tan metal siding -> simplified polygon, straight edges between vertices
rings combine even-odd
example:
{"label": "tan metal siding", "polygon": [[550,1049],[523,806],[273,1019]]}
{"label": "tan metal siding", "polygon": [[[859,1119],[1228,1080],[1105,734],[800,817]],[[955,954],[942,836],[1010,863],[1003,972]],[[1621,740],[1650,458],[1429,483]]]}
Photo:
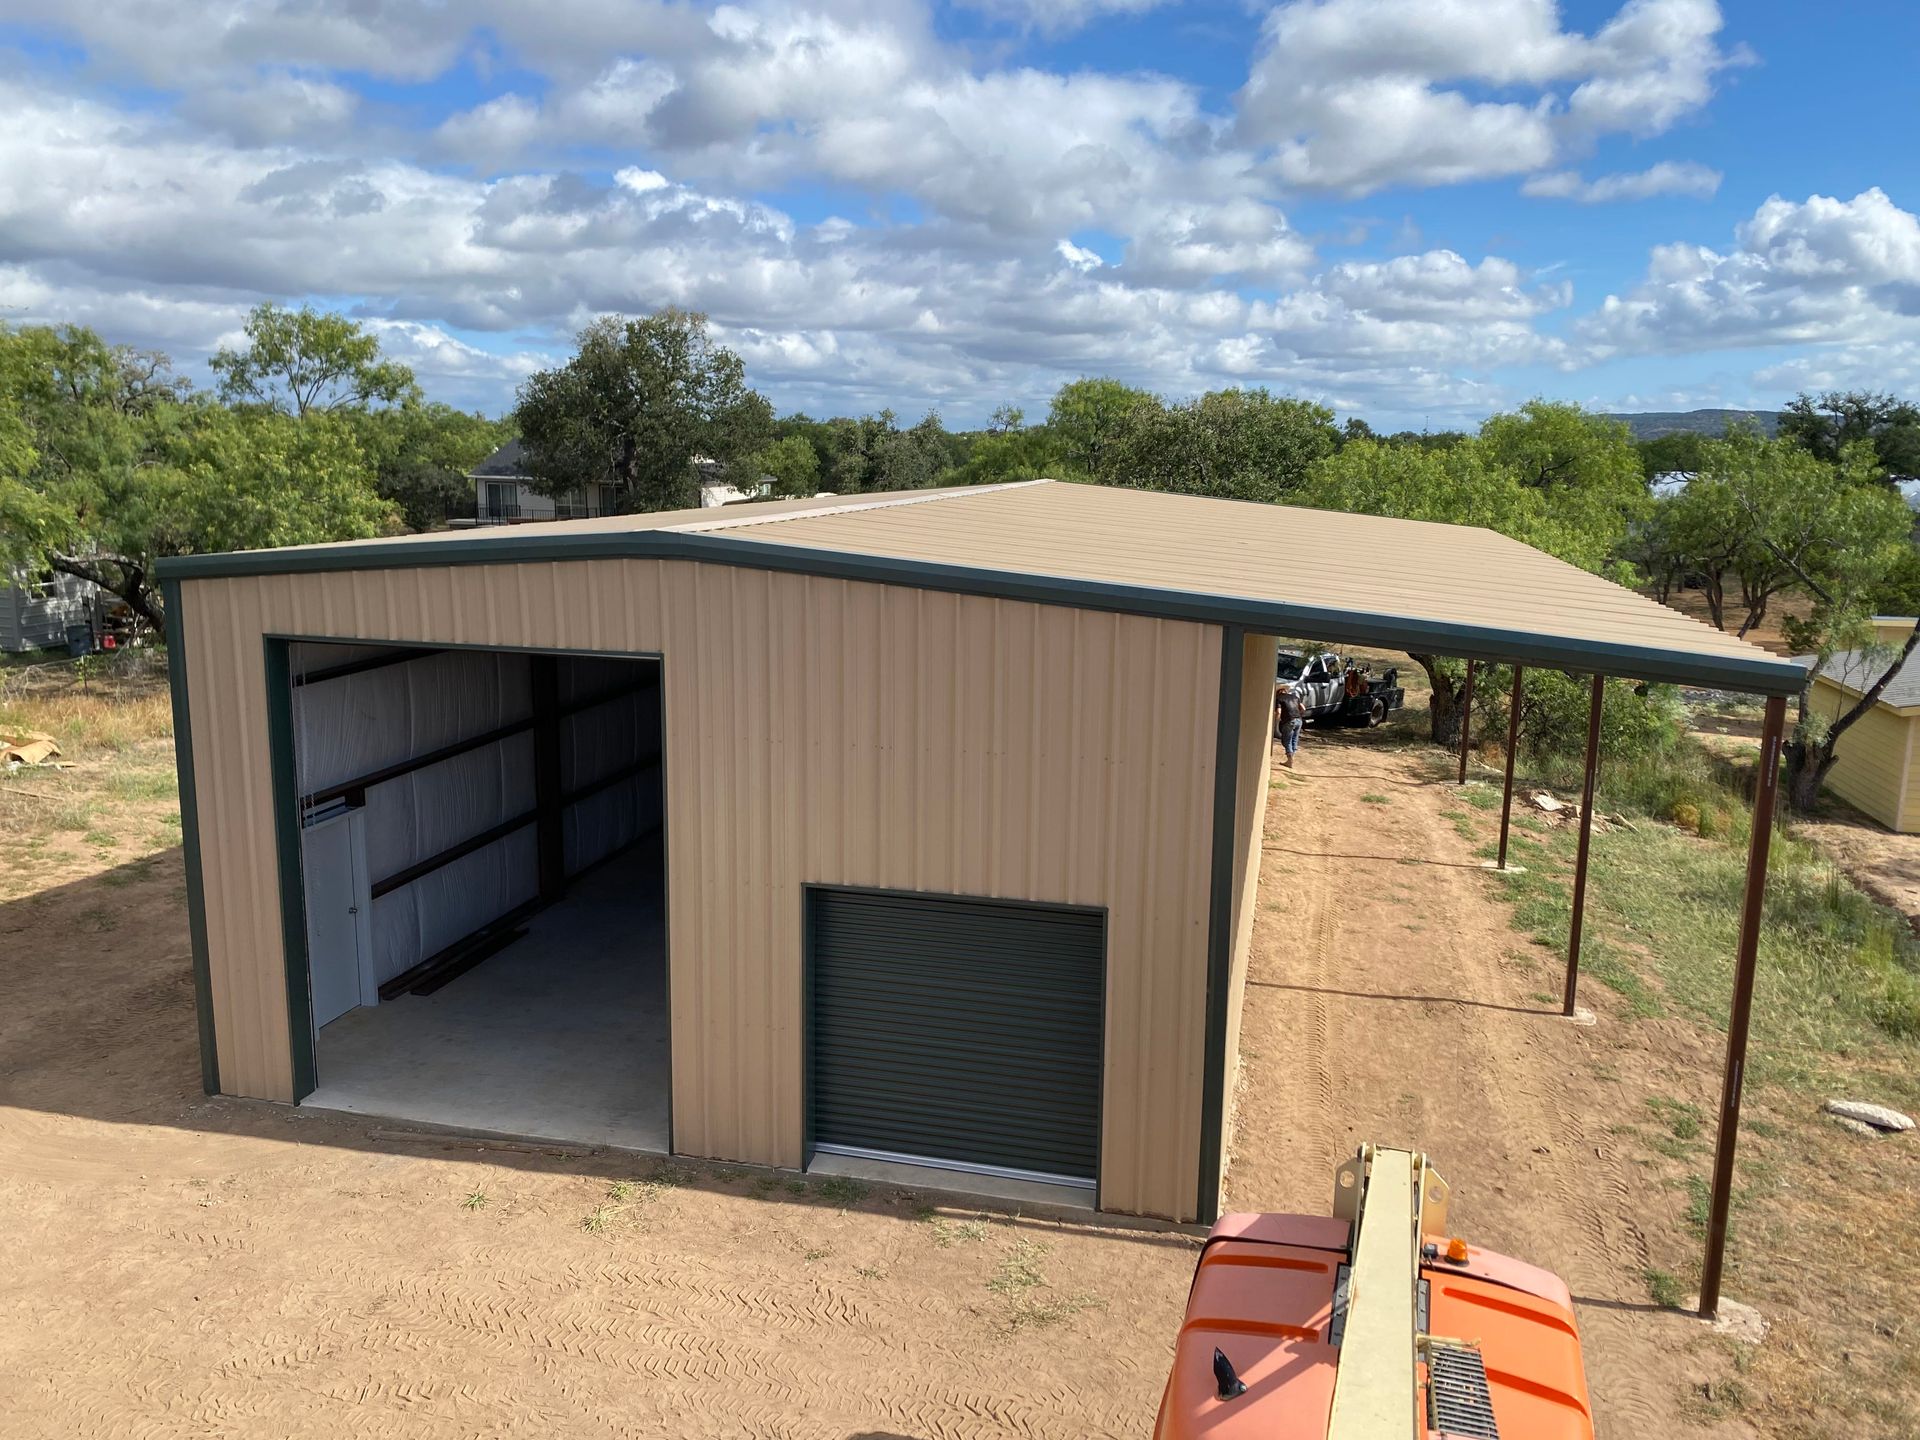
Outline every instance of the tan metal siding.
{"label": "tan metal siding", "polygon": [[664,653],[675,1144],[684,1153],[789,1166],[801,1160],[801,886],[815,882],[1108,906],[1109,942],[1100,1198],[1107,1209],[1192,1218],[1199,1150],[1212,782],[1221,643],[1218,627],[682,561],[609,560],[193,580],[183,585],[222,1086],[232,1093],[290,1099],[290,1065],[276,896],[261,640],[262,634]]}
{"label": "tan metal siding", "polygon": [[[1906,759],[1912,721],[1901,717],[1885,706],[1875,705],[1837,739],[1835,763],[1826,784],[1837,795],[1887,827],[1898,830],[1904,818],[1920,819],[1920,810],[1903,811],[1902,798],[1909,777]],[[1816,677],[1809,696],[1810,711],[1832,718],[1850,708],[1857,700],[1824,677]]]}
{"label": "tan metal siding", "polygon": [[1240,1031],[1245,987],[1256,909],[1265,815],[1271,776],[1272,721],[1278,642],[1274,637],[1248,636],[1244,640],[1235,822],[1232,964],[1227,1002],[1227,1034],[1221,1162],[1223,1176],[1230,1159]]}

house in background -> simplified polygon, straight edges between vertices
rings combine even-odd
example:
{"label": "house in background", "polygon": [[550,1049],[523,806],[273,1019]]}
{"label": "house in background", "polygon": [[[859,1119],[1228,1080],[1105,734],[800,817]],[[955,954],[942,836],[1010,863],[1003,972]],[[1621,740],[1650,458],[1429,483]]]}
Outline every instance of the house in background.
{"label": "house in background", "polygon": [[100,591],[89,581],[50,571],[35,575],[0,576],[0,653],[21,653],[44,649],[67,649],[69,642],[69,627],[86,627],[91,647]]}
{"label": "house in background", "polygon": [[[475,486],[475,509],[472,518],[462,516],[451,521],[454,528],[589,518],[618,513],[614,486],[589,481],[578,496],[556,499],[535,493],[533,477],[526,473],[523,443],[516,438],[499,448],[468,473]],[[728,482],[725,467],[716,461],[696,457],[692,464],[698,475],[700,508],[710,508],[766,496],[771,490],[770,476],[751,492]]]}
{"label": "house in background", "polygon": [[[1897,833],[1920,833],[1920,764],[1915,764],[1920,745],[1920,654],[1916,654],[1890,681],[1872,708],[1841,735],[1827,785],[1837,796]],[[1890,664],[1885,655],[1871,656],[1861,650],[1836,653],[1812,679],[1808,700],[1810,713],[1835,718],[1852,707]],[[1877,638],[1884,644],[1900,644],[1914,627],[1914,617],[1873,617]]]}

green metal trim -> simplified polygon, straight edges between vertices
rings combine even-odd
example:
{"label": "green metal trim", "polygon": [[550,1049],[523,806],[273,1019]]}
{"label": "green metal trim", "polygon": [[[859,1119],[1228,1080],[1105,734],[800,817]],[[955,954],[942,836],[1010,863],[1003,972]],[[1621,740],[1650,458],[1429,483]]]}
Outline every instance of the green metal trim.
{"label": "green metal trim", "polygon": [[432,542],[371,541],[335,546],[169,558],[157,562],[158,573],[168,580],[494,563],[521,563],[608,558],[680,559],[1060,605],[1240,626],[1250,632],[1283,635],[1310,634],[1327,640],[1555,668],[1764,694],[1796,695],[1808,682],[1805,672],[1791,661],[1766,657],[1677,659],[1670,651],[1631,643],[1578,641],[1517,628],[1455,625],[1381,613],[893,558],[733,538],[717,533],[654,530],[519,538],[510,535]]}
{"label": "green metal trim", "polygon": [[1232,906],[1240,713],[1245,665],[1245,630],[1230,625],[1222,631],[1220,700],[1217,722],[1209,912],[1201,1132],[1196,1213],[1199,1223],[1212,1225],[1220,1214],[1226,1092],[1226,1060],[1233,940]]}
{"label": "green metal trim", "polygon": [[295,756],[289,642],[269,637],[263,641],[268,717],[268,739],[287,1006],[293,1101],[298,1104],[317,1087],[317,1077],[301,859],[299,794]]}
{"label": "green metal trim", "polygon": [[221,1092],[212,991],[191,724],[184,617],[178,582],[166,582],[162,585],[164,610],[168,625],[166,642],[182,840],[192,972],[194,982],[203,1090],[209,1095]]}

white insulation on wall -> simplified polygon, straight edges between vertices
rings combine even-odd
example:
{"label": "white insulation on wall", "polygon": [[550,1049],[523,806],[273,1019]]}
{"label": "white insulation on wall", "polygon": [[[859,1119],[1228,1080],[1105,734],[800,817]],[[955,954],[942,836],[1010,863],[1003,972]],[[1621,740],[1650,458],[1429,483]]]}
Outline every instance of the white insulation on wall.
{"label": "white insulation on wall", "polygon": [[[522,653],[463,651],[425,652],[401,662],[293,688],[299,790],[305,795],[529,717],[531,710],[528,657]],[[367,789],[367,870],[376,883],[535,807],[531,733],[524,732]],[[535,829],[529,826],[373,901],[372,932],[377,976],[382,983],[535,896],[538,879]],[[296,643],[292,648],[293,672],[298,677],[381,652],[377,648]]]}
{"label": "white insulation on wall", "polygon": [[[504,727],[532,721],[534,665],[526,653],[468,650],[422,651],[325,643],[292,644],[294,727],[299,790],[305,796]],[[661,821],[659,668],[652,662],[561,656],[555,663],[557,701],[564,714],[558,725],[560,792],[567,796],[621,771],[633,773],[566,806],[563,812],[564,871],[570,877],[629,844]],[[535,731],[529,728],[365,789],[366,872],[374,885],[511,820],[532,814],[536,806]],[[372,938],[377,978],[383,983],[538,895],[538,830],[531,821],[503,837],[373,900]],[[327,672],[382,658],[394,661],[331,676]]]}
{"label": "white insulation on wall", "polygon": [[564,656],[559,665],[558,688],[563,709],[604,695],[613,697],[568,715],[562,723],[561,780],[563,793],[571,794],[607,776],[647,761],[637,774],[567,806],[564,817],[564,840],[567,874],[575,874],[625,846],[660,823],[660,712],[657,666],[644,662]]}

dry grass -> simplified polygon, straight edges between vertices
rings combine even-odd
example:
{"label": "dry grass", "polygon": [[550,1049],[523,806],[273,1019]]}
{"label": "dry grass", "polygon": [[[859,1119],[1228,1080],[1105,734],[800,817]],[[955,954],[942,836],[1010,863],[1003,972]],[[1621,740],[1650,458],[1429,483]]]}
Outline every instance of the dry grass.
{"label": "dry grass", "polygon": [[0,870],[0,900],[54,883],[57,876],[125,864],[177,845],[180,839],[170,702],[162,654],[147,652],[105,662],[12,665],[0,670],[0,731],[35,731],[52,735],[60,747],[60,766],[0,772],[0,847],[16,862]]}
{"label": "dry grass", "polygon": [[[1817,850],[1790,832],[1775,838],[1762,940],[1726,1283],[1727,1295],[1758,1307],[1776,1328],[1758,1349],[1727,1344],[1727,1374],[1702,1387],[1694,1405],[1701,1419],[1739,1419],[1763,1434],[1797,1440],[1828,1436],[1905,1437],[1920,1435],[1920,1330],[1912,1297],[1920,1291],[1920,1144],[1908,1137],[1870,1142],[1847,1134],[1821,1116],[1822,1101],[1840,1094],[1920,1110],[1920,946],[1898,916],[1859,891]],[[1589,998],[1616,991],[1615,1022],[1650,1028],[1634,1045],[1675,1051],[1674,1083],[1694,1087],[1690,1098],[1647,1095],[1644,1112],[1614,1132],[1632,1140],[1647,1171],[1672,1191],[1688,1226],[1683,1245],[1657,1246],[1646,1284],[1656,1303],[1670,1306],[1695,1289],[1714,1143],[1712,1074],[1687,1057],[1717,1060],[1727,1019],[1744,863],[1745,814],[1738,773],[1694,767],[1684,755],[1679,766],[1699,788],[1700,814],[1725,809],[1738,819],[1722,826],[1669,824],[1650,816],[1634,827],[1595,835],[1583,971]],[[1513,923],[1552,953],[1565,950],[1574,833],[1558,826],[1526,852],[1527,873],[1495,879],[1514,906]],[[1643,816],[1658,797],[1622,794],[1617,802]]]}

